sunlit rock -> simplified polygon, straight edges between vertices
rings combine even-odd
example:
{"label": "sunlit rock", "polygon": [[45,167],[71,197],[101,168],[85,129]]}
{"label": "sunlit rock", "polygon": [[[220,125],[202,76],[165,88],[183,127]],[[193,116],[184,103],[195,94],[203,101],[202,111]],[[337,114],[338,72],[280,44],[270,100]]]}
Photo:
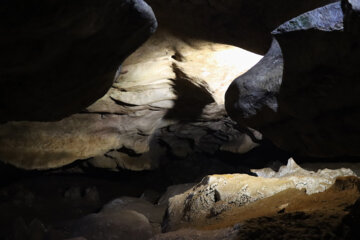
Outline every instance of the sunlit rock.
{"label": "sunlit rock", "polygon": [[[196,147],[209,151],[222,150],[245,153],[257,145],[233,127],[235,123],[227,119],[224,107],[224,94],[228,86],[235,77],[245,72],[259,60],[260,56],[235,47],[192,39],[181,39],[163,31],[159,31],[145,44],[127,59],[118,73],[118,77],[106,95],[82,112],[56,122],[10,122],[0,126],[0,160],[24,169],[44,169],[60,167],[80,159],[94,158],[88,162],[93,166],[116,170],[118,168],[137,170],[151,169],[157,167],[157,150],[151,151],[153,141],[156,146],[156,139],[152,140],[156,129],[161,132],[155,136],[166,139],[172,147],[178,139],[184,139],[178,136],[188,133],[187,138],[194,142]],[[174,154],[183,156],[194,149],[173,149]],[[170,129],[165,127],[179,123],[182,122],[181,126]],[[213,137],[209,129],[221,137]],[[238,147],[232,147],[231,142],[235,143]],[[205,138],[209,144],[204,143]]]}
{"label": "sunlit rock", "polygon": [[269,168],[260,169],[256,170],[250,170],[258,176],[264,178],[280,178],[289,179],[294,182],[296,188],[300,190],[301,189],[306,189],[306,194],[312,194],[324,191],[330,187],[335,181],[337,177],[344,176],[357,176],[351,169],[346,168],[342,168],[334,170],[328,169],[319,169],[317,172],[305,170],[298,165],[296,163],[293,159],[289,159],[287,166],[281,166],[277,172]]}
{"label": "sunlit rock", "polygon": [[259,176],[256,177],[245,174],[219,175],[212,175],[205,178],[198,184],[191,189],[181,194],[170,198],[168,210],[168,219],[166,227],[166,231],[178,229],[180,225],[194,223],[209,218],[214,217],[234,207],[241,207],[272,196],[283,191],[290,189],[304,190],[307,195],[323,192],[329,188],[334,184],[337,177],[344,176],[356,176],[350,169],[328,170],[330,169],[319,170],[317,173],[300,168],[291,158],[286,166],[282,166],[278,172],[269,169],[253,170]]}

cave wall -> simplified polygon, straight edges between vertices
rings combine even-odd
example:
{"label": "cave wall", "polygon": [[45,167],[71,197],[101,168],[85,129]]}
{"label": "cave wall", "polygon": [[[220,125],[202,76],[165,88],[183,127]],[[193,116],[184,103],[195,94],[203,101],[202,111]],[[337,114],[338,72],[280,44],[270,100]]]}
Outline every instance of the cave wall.
{"label": "cave wall", "polygon": [[[3,161],[24,169],[45,169],[64,166],[80,159],[90,159],[88,164],[97,167],[115,170],[119,168],[135,170],[153,169],[157,167],[160,155],[167,154],[167,147],[175,156],[185,157],[195,151],[213,153],[219,150],[234,152],[246,152],[256,146],[249,137],[234,128],[235,123],[228,118],[224,108],[224,94],[231,81],[254,65],[262,57],[232,46],[193,39],[181,39],[160,28],[145,44],[131,55],[123,64],[114,83],[106,95],[84,110],[59,121],[51,122],[28,122],[24,121],[10,122],[0,125],[0,157]],[[159,144],[160,139],[168,147]]]}
{"label": "cave wall", "polygon": [[[347,120],[342,118],[332,123],[302,124],[314,120],[318,115],[311,113],[311,120],[304,118],[318,94],[317,88],[322,86],[321,81],[313,89],[313,94],[304,102],[296,101],[297,85],[305,75],[324,76],[321,70],[303,73],[301,67],[310,68],[314,60],[307,62],[309,52],[320,59],[323,53],[307,46],[323,39],[317,35],[309,37],[298,34],[304,47],[296,49],[297,41],[291,38],[292,34],[285,34],[289,29],[278,28],[273,34],[280,43],[274,42],[266,57],[255,67],[243,75],[260,57],[227,44],[238,46],[260,53],[269,48],[272,37],[269,32],[285,21],[301,13],[333,1],[222,1],[147,1],[154,11],[142,1],[108,2],[104,5],[96,1],[86,3],[89,9],[77,15],[84,2],[61,4],[57,1],[45,3],[38,10],[19,18],[8,13],[22,11],[35,3],[18,0],[13,3],[3,2],[8,12],[3,28],[7,37],[2,43],[5,66],[2,72],[1,83],[2,98],[0,134],[0,160],[27,169],[44,169],[63,166],[79,159],[88,159],[91,165],[115,170],[121,168],[136,170],[151,169],[158,165],[159,153],[170,151],[173,156],[182,157],[194,151],[213,154],[216,150],[244,153],[256,146],[250,138],[235,128],[236,123],[244,126],[243,130],[249,126],[263,132],[279,146],[292,152],[315,156],[330,156],[348,153],[356,155],[356,133],[346,135],[350,138],[337,138],[340,131],[354,127],[336,123]],[[159,22],[159,31],[119,67],[120,63],[152,34],[157,26],[156,16]],[[241,75],[228,90],[227,110],[235,122],[228,118],[224,106],[224,94],[231,81]],[[283,115],[289,115],[297,120],[286,127],[282,123]],[[40,55],[30,51],[38,42],[43,47]],[[28,50],[39,60],[20,58]],[[339,109],[353,107],[346,103],[354,99],[349,97],[344,105],[333,103]],[[351,44],[341,38],[344,44],[336,47],[341,51]],[[245,91],[234,86],[240,81],[247,87]],[[279,91],[292,97],[278,100]],[[16,34],[10,28],[13,24],[23,32]],[[330,146],[336,154],[323,154]],[[336,139],[329,144],[321,145],[327,138]],[[269,124],[281,119],[279,127]],[[307,129],[305,134],[298,134],[299,129]],[[332,46],[320,46],[325,52]],[[323,18],[323,22],[339,21]],[[317,105],[324,103],[328,98],[323,98]],[[303,29],[310,32],[317,27]],[[242,117],[243,105],[247,112]],[[8,120],[38,120],[34,121],[12,121]],[[335,84],[331,89],[341,89]],[[255,131],[255,135],[261,138],[261,134]],[[344,95],[345,89],[336,96]],[[334,96],[325,90],[327,96]]]}
{"label": "cave wall", "polygon": [[261,132],[278,146],[294,154],[318,157],[360,156],[358,106],[360,101],[359,94],[359,64],[356,57],[359,55],[358,26],[359,19],[354,6],[349,10],[337,2],[303,14],[281,25],[272,32],[273,38],[273,45],[261,62],[245,74],[236,79],[229,88],[226,95],[226,104],[227,110],[231,117],[241,124],[255,128]]}
{"label": "cave wall", "polygon": [[154,33],[157,27],[157,21],[151,8],[142,0],[130,0],[122,1],[106,0],[76,1],[17,0],[13,1],[1,1],[0,5],[2,20],[0,24],[1,33],[0,48],[1,53],[0,62],[1,66],[0,89],[0,123],[13,120],[50,121],[59,120],[82,110],[104,95],[111,86],[116,72],[120,64],[134,51]]}

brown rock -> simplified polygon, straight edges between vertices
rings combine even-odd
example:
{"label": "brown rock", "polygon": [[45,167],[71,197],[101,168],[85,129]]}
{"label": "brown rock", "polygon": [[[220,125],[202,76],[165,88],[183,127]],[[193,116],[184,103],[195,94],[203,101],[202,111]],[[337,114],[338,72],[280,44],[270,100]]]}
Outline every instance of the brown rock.
{"label": "brown rock", "polygon": [[[174,134],[168,132],[165,127],[176,124],[180,121],[184,124],[174,130],[177,136],[168,142],[172,143],[186,132],[192,132],[196,129],[200,129],[201,135],[192,134],[188,137],[194,140],[202,151],[215,151],[233,140],[237,144],[245,143],[240,152],[245,152],[257,146],[232,127],[235,123],[228,120],[224,108],[224,94],[232,79],[246,71],[262,57],[232,46],[190,39],[181,39],[163,31],[158,31],[149,41],[134,53],[124,62],[123,67],[112,87],[105,96],[82,112],[56,122],[10,122],[0,126],[0,159],[18,167],[28,169],[45,169],[64,166],[79,159],[94,158],[88,162],[94,166],[115,170],[119,168],[138,170],[157,168],[158,151],[151,151],[152,138],[157,129],[164,129],[161,134],[168,134],[171,138]],[[177,155],[182,156],[193,149],[173,149]],[[226,137],[208,136],[206,129],[211,129],[216,134]],[[234,148],[225,147],[224,150],[228,149],[234,152]],[[191,125],[198,122],[197,126]]]}

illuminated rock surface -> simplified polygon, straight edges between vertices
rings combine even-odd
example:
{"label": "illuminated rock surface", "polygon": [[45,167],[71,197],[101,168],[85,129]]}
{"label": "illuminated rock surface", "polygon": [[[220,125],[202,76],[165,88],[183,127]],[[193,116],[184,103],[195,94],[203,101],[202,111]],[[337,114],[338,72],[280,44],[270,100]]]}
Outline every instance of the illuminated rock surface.
{"label": "illuminated rock surface", "polygon": [[169,200],[167,230],[173,230],[179,228],[182,224],[191,225],[207,218],[212,218],[221,214],[234,208],[243,206],[272,196],[285,190],[292,189],[304,190],[308,195],[316,193],[323,192],[333,185],[337,177],[346,176],[356,176],[350,169],[328,170],[330,169],[319,170],[317,173],[300,168],[291,158],[286,166],[282,166],[277,173],[269,169],[251,170],[260,177],[251,176],[244,174],[220,175],[213,175],[205,178],[193,188],[182,194],[175,196]]}
{"label": "illuminated rock surface", "polygon": [[211,153],[220,149],[226,151],[244,153],[256,146],[248,136],[234,129],[234,123],[227,118],[224,108],[224,94],[228,86],[235,77],[245,72],[259,60],[261,56],[230,46],[189,39],[182,40],[160,30],[152,38],[125,61],[117,79],[106,95],[82,112],[56,122],[10,122],[0,126],[0,159],[18,167],[28,169],[45,169],[64,166],[77,160],[92,158],[89,163],[96,167],[111,169],[123,168],[134,170],[151,169],[157,167],[158,156],[161,152],[156,139],[162,139],[176,156],[184,157],[196,149]]}

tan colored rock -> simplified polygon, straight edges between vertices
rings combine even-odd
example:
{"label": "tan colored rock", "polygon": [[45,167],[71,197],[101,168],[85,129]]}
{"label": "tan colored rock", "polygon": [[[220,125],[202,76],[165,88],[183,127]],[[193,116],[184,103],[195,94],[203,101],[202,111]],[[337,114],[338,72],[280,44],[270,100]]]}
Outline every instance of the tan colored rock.
{"label": "tan colored rock", "polygon": [[295,189],[288,189],[272,196],[241,206],[232,206],[217,215],[208,216],[195,222],[189,222],[180,226],[174,231],[156,235],[153,239],[159,240],[202,239],[224,240],[235,239],[320,239],[350,239],[358,233],[358,211],[360,178],[355,177],[339,177],[336,181],[330,188],[323,192],[309,195],[302,191]]}
{"label": "tan colored rock", "polygon": [[295,161],[291,158],[286,166],[281,166],[279,170],[280,171],[276,172],[270,168],[266,168],[257,170],[253,169],[251,171],[259,176],[259,177],[273,179],[273,178],[280,179],[288,179],[294,182],[296,188],[300,190],[301,189],[306,189],[306,194],[312,194],[325,191],[327,189],[332,185],[333,185],[337,177],[344,176],[357,176],[352,170],[347,168],[333,169],[320,169],[316,172],[306,170],[297,165]]}
{"label": "tan colored rock", "polygon": [[[236,77],[246,71],[262,57],[232,46],[191,39],[180,39],[164,31],[160,30],[145,44],[128,58],[118,72],[118,77],[107,94],[92,105],[85,111],[56,122],[10,122],[0,125],[0,159],[5,162],[24,169],[46,169],[60,167],[71,163],[79,159],[93,159],[88,162],[95,166],[114,170],[121,168],[136,170],[151,169],[157,167],[157,160],[153,153],[149,153],[152,136],[156,130],[175,124],[180,120],[185,119],[192,123],[200,122],[203,128],[208,127],[223,131],[216,126],[211,126],[227,117],[223,106],[224,100],[224,93],[231,81]],[[233,140],[237,144],[245,143],[246,147],[238,151],[245,152],[256,146],[235,129],[231,138],[216,143],[216,149],[220,149],[221,145]],[[226,146],[225,150],[234,151],[233,147]]]}
{"label": "tan colored rock", "polygon": [[199,221],[218,215],[227,210],[233,207],[240,207],[274,195],[286,190],[291,189],[305,190],[308,195],[325,191],[334,184],[337,177],[342,176],[356,176],[350,169],[328,170],[330,169],[319,170],[317,173],[300,168],[291,158],[286,166],[281,167],[278,173],[270,169],[252,170],[260,176],[258,177],[250,176],[246,174],[216,175],[207,176],[201,182],[191,189],[179,195],[177,195],[169,199],[168,216],[168,223],[167,230],[173,230],[178,229],[181,225]]}

